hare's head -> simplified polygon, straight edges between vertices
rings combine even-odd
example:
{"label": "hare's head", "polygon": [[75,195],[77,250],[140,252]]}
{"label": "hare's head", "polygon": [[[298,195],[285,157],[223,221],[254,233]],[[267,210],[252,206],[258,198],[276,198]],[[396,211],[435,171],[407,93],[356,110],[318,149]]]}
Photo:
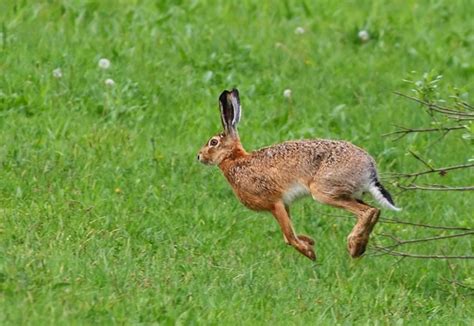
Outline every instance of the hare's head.
{"label": "hare's head", "polygon": [[200,150],[197,157],[200,162],[211,165],[219,165],[224,159],[231,158],[238,152],[244,151],[242,150],[237,130],[237,125],[240,120],[241,112],[239,94],[238,89],[234,89],[230,91],[225,90],[219,97],[219,103],[221,119],[224,131],[210,138],[206,144]]}

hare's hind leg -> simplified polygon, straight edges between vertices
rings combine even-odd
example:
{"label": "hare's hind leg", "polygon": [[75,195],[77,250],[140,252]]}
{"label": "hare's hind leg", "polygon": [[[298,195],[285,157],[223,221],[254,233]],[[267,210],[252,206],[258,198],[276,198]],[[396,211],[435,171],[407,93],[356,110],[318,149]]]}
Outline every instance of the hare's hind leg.
{"label": "hare's hind leg", "polygon": [[351,256],[355,258],[361,256],[365,252],[369,237],[373,229],[379,218],[380,210],[374,207],[364,204],[363,205],[368,209],[359,217],[358,215],[358,220],[356,224],[347,238],[347,245]]}
{"label": "hare's hind leg", "polygon": [[317,259],[312,246],[306,239],[311,239],[306,237],[305,239],[301,238],[295,234],[288,211],[283,202],[276,203],[271,211],[274,216],[279,224],[283,233],[285,241],[296,249],[301,253],[312,260]]}
{"label": "hare's hind leg", "polygon": [[380,214],[380,210],[366,204],[347,195],[338,196],[330,195],[317,185],[314,184],[309,187],[313,197],[320,202],[336,207],[342,208],[356,215],[358,221],[347,238],[347,244],[350,255],[354,258],[361,256],[365,252],[369,239],[370,234],[378,220]]}

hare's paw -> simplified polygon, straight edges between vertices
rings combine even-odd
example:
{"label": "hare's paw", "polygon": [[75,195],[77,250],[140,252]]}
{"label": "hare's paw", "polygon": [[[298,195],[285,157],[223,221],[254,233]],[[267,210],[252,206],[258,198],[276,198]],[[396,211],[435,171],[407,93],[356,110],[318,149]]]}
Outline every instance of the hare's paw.
{"label": "hare's paw", "polygon": [[313,261],[316,260],[316,255],[312,246],[305,242],[301,241],[300,240],[300,245],[297,247],[296,248],[298,251]]}
{"label": "hare's paw", "polygon": [[316,255],[313,248],[312,247],[308,247],[310,248],[307,248],[303,254],[310,259],[314,261],[316,260]]}
{"label": "hare's paw", "polygon": [[305,242],[311,246],[312,246],[316,243],[315,242],[312,238],[305,235],[297,235],[298,239]]}
{"label": "hare's paw", "polygon": [[348,250],[352,258],[357,258],[359,257],[365,252],[368,241],[368,236],[361,236],[353,235],[352,233],[348,236],[347,240],[347,244]]}

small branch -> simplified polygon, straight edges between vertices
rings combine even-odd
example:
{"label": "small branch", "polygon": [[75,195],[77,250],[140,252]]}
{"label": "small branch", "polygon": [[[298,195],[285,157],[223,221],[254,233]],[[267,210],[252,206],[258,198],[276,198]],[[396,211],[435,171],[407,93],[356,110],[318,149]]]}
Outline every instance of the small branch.
{"label": "small branch", "polygon": [[469,164],[465,164],[452,166],[437,168],[432,168],[432,167],[428,170],[418,172],[410,173],[395,173],[390,175],[390,177],[397,178],[406,178],[415,177],[431,173],[434,173],[439,172],[440,175],[444,176],[446,173],[448,171],[467,168],[471,168],[474,167],[474,163],[467,163]]}
{"label": "small branch", "polygon": [[460,104],[465,108],[469,110],[474,110],[474,106],[473,106],[466,102],[463,101],[458,103]]}
{"label": "small branch", "polygon": [[448,230],[452,230],[452,231],[456,230],[463,231],[474,231],[474,228],[464,227],[460,227],[442,226],[426,224],[410,222],[403,221],[395,219],[384,218],[380,218],[381,223],[400,224],[414,226],[428,228],[435,229]]}
{"label": "small branch", "polygon": [[373,248],[377,251],[382,252],[385,254],[393,256],[402,257],[414,258],[423,259],[463,259],[467,260],[470,259],[474,259],[474,256],[469,255],[465,256],[458,256],[436,255],[426,255],[414,254],[403,252],[399,252],[390,250],[383,247],[377,246],[373,246]]}
{"label": "small branch", "polygon": [[422,163],[430,169],[430,171],[433,171],[434,169],[432,166],[418,155],[412,151],[410,149],[409,152],[412,156],[416,157],[414,158],[416,159]]}
{"label": "small branch", "polygon": [[439,127],[441,128],[430,128],[420,129],[410,128],[399,126],[397,126],[400,130],[384,134],[381,136],[400,135],[400,136],[394,138],[393,141],[396,141],[402,138],[410,133],[415,133],[434,132],[449,132],[455,130],[465,129],[465,127],[463,126]]}
{"label": "small branch", "polygon": [[[455,231],[474,231],[474,227],[471,228],[469,227],[443,226],[411,222],[403,221],[402,220],[380,217],[379,222],[383,223],[408,225],[410,226],[427,228],[434,229],[446,230]],[[352,219],[356,219],[356,217],[351,215],[330,214],[317,212],[324,216],[341,218]]]}
{"label": "small branch", "polygon": [[398,92],[393,92],[397,95],[407,98],[424,105],[428,107],[428,109],[429,109],[436,112],[441,113],[449,117],[450,118],[452,118],[460,120],[473,120],[474,118],[474,113],[466,112],[458,110],[453,110],[449,108],[446,108],[434,103],[430,103],[422,100],[421,99]]}
{"label": "small branch", "polygon": [[394,236],[390,234],[379,234],[382,236],[388,237],[395,241],[396,243],[392,245],[383,248],[387,249],[394,248],[402,245],[416,243],[441,240],[452,238],[463,237],[469,235],[473,235],[474,231],[469,231],[467,232],[461,233],[443,236],[439,236],[424,238],[419,239],[403,240],[399,239]]}
{"label": "small branch", "polygon": [[455,187],[440,185],[435,184],[429,185],[421,185],[411,184],[407,186],[401,185],[397,185],[397,188],[398,187],[405,190],[416,190],[435,191],[472,191],[474,190],[474,186]]}

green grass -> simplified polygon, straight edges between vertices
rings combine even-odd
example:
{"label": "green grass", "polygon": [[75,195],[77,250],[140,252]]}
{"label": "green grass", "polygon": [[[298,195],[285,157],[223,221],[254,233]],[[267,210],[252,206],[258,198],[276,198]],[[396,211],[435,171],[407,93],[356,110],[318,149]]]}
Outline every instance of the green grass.
{"label": "green grass", "polygon": [[[323,215],[341,212],[306,199],[293,205],[295,228],[316,238],[316,265],[284,244],[278,226],[270,215],[252,212],[240,205],[218,170],[197,164],[196,152],[220,127],[216,98],[224,88],[239,87],[244,111],[240,131],[243,144],[249,150],[288,139],[313,137],[345,139],[365,148],[375,157],[382,172],[415,171],[423,168],[406,153],[412,147],[439,166],[468,161],[473,144],[451,134],[438,144],[437,136],[415,135],[397,142],[381,136],[399,125],[418,127],[428,125],[430,117],[414,104],[392,94],[396,89],[410,94],[410,86],[402,81],[414,70],[418,75],[433,70],[444,75],[443,92],[452,84],[474,89],[472,1],[349,1],[338,3],[331,1],[119,1],[4,1],[0,5],[0,324],[206,324],[473,324],[474,316],[473,291],[448,283],[449,278],[473,284],[473,261],[453,261],[415,260],[368,256],[359,260],[350,259],[344,246],[353,221]],[[391,188],[398,204],[405,209],[399,214],[385,211],[383,216],[423,223],[472,226],[472,194],[399,192]],[[408,248],[416,252],[473,255],[472,236]],[[419,238],[432,234],[424,230],[379,223],[375,231],[395,233],[402,238]],[[466,171],[430,180],[462,185],[472,184],[473,176]],[[357,31],[367,28],[372,38],[364,45],[357,40]],[[99,58],[109,58],[113,66],[105,71],[98,69]],[[289,88],[293,94],[291,103],[283,97],[283,90]],[[52,70],[60,67],[64,77],[54,79]],[[103,82],[110,77],[117,83],[110,89]],[[305,28],[305,34],[294,34],[298,25]]]}

